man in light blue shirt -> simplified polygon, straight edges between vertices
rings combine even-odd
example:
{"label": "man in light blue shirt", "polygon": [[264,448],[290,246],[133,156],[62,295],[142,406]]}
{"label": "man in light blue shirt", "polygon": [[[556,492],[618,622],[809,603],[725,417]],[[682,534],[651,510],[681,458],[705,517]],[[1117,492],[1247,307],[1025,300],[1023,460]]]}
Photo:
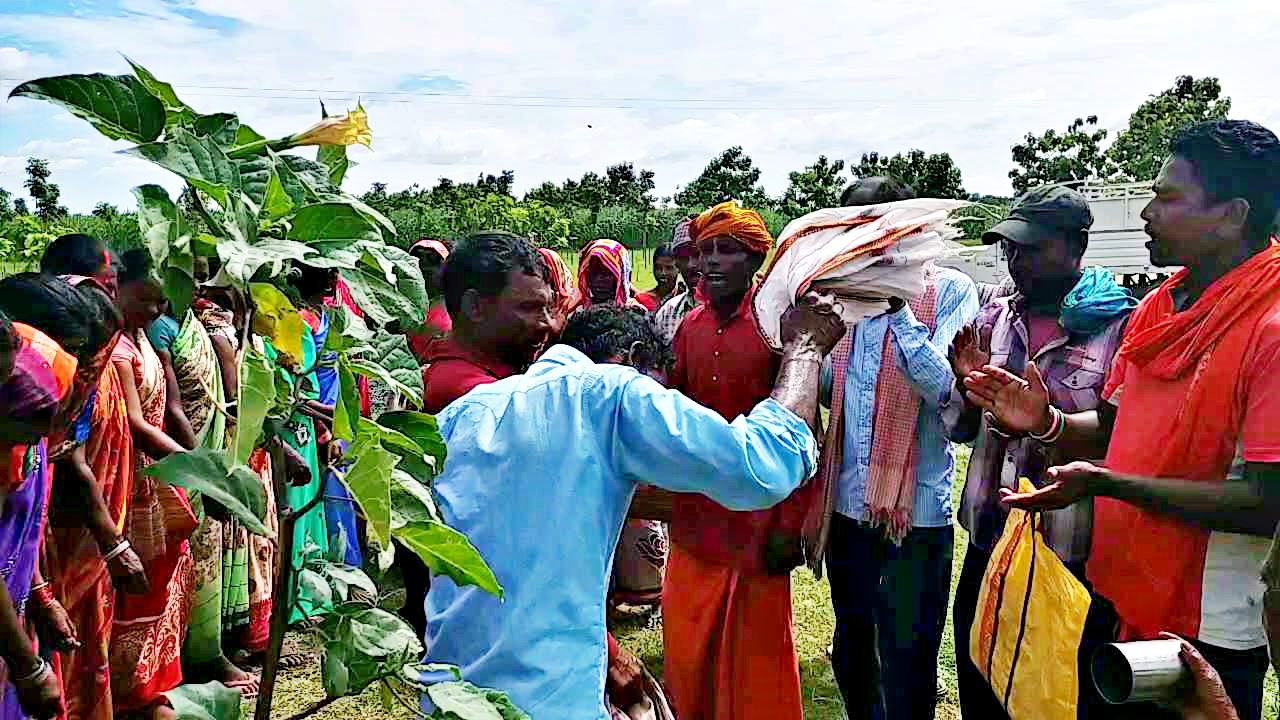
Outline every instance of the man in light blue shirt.
{"label": "man in light blue shirt", "polygon": [[[835,513],[831,522],[827,559],[837,624],[832,651],[833,669],[850,718],[933,719],[936,702],[937,656],[948,610],[954,536],[951,517],[951,494],[954,457],[942,416],[955,381],[947,354],[951,340],[979,311],[977,288],[965,274],[935,266],[928,273],[926,293],[910,302],[891,300],[891,311],[851,327],[845,368],[823,367],[824,386],[830,386],[833,376],[843,381],[841,465],[835,484]],[[910,188],[891,178],[867,178],[846,191],[843,206],[876,204],[913,198]],[[905,497],[911,500],[909,512],[902,513]],[[842,348],[831,356],[845,359]]]}
{"label": "man in light blue shirt", "polygon": [[816,445],[810,426],[816,415],[821,359],[845,332],[828,299],[814,299],[784,316],[785,357],[772,396],[732,423],[645,375],[665,365],[665,348],[642,312],[613,307],[594,308],[572,316],[560,344],[551,348],[524,374],[476,388],[441,412],[438,420],[450,454],[434,486],[443,520],[471,538],[505,590],[505,600],[437,577],[427,596],[428,627],[425,640],[428,661],[459,665],[466,681],[505,692],[535,720],[603,720],[606,716],[606,597],[613,555],[633,495],[641,479],[676,492],[699,492],[734,510],[759,510],[781,502],[815,471]]}

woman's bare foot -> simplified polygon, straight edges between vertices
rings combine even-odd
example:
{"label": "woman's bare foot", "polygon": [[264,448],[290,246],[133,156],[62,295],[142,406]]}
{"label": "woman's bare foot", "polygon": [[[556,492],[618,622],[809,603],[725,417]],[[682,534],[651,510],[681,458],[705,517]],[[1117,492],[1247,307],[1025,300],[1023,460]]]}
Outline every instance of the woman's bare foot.
{"label": "woman's bare foot", "polygon": [[218,659],[206,664],[192,668],[190,682],[206,682],[215,681],[220,682],[230,688],[237,689],[246,697],[256,696],[259,686],[259,677],[240,668],[224,655],[220,655]]}

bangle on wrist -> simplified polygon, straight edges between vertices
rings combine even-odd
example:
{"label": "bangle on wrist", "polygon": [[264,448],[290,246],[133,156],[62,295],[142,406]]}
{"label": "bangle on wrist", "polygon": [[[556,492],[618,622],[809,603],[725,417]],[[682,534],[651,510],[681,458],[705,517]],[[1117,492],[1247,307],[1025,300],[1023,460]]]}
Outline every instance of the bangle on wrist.
{"label": "bangle on wrist", "polygon": [[37,657],[37,663],[33,671],[26,675],[21,677],[15,676],[11,678],[11,682],[16,686],[29,686],[37,683],[44,678],[45,674],[51,671],[46,661]]}
{"label": "bangle on wrist", "polygon": [[1050,418],[1050,427],[1042,434],[1032,433],[1028,433],[1029,437],[1044,444],[1052,444],[1057,442],[1065,431],[1066,423],[1065,415],[1058,409],[1050,404],[1049,408]]}
{"label": "bangle on wrist", "polygon": [[49,582],[44,582],[32,587],[30,597],[37,602],[38,605],[43,608],[48,608],[57,602]]}
{"label": "bangle on wrist", "polygon": [[122,554],[131,548],[130,542],[126,539],[121,539],[113,548],[104,555],[104,562],[109,562]]}

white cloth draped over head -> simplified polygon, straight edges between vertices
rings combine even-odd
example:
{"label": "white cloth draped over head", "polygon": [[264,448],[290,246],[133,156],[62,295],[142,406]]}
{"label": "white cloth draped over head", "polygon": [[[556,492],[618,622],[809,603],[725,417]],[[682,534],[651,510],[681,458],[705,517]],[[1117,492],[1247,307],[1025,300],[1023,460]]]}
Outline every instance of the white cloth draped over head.
{"label": "white cloth draped over head", "polygon": [[841,317],[849,324],[886,312],[890,296],[908,299],[924,291],[924,266],[955,251],[950,242],[961,233],[947,221],[950,212],[969,204],[962,200],[912,199],[875,205],[819,210],[790,222],[779,237],[778,251],[754,299],[754,309],[761,331],[773,347],[781,348],[780,325],[782,314],[810,289],[832,292],[838,297]]}

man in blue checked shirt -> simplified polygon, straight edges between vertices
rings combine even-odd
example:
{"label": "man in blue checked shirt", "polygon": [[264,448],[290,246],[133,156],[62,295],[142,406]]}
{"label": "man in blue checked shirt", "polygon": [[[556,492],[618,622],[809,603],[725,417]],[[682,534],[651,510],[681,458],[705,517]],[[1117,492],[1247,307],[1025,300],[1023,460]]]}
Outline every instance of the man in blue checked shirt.
{"label": "man in blue checked shirt", "polygon": [[[841,452],[826,560],[837,622],[832,657],[834,672],[850,718],[932,719],[937,701],[937,656],[948,610],[954,541],[951,504],[954,457],[942,416],[955,381],[947,353],[953,337],[978,314],[977,288],[965,274],[945,268],[928,268],[925,293],[907,301],[893,299],[889,313],[857,323],[823,368],[824,397],[835,387],[841,400],[832,409],[832,424],[843,423],[843,443],[823,452]],[[914,198],[914,191],[894,178],[869,178],[858,181],[841,199],[844,206],[868,205]]]}
{"label": "man in blue checked shirt", "polygon": [[[438,418],[449,456],[434,486],[443,520],[469,537],[488,563],[506,592],[503,601],[474,587],[460,587],[444,577],[434,579],[427,596],[426,660],[459,666],[465,680],[508,693],[514,703],[536,720],[602,720],[610,716],[606,703],[606,597],[613,556],[633,494],[642,480],[676,492],[700,492],[734,510],[765,509],[782,501],[815,471],[816,443],[810,427],[816,421],[821,360],[846,331],[829,298],[807,297],[803,308],[792,308],[783,319],[784,353],[772,396],[732,422],[657,382],[648,374],[665,366],[666,348],[643,313],[613,306],[588,309],[571,317],[559,344],[551,348],[523,374],[480,386],[445,408]],[[430,697],[423,697],[424,710],[431,712]]]}

